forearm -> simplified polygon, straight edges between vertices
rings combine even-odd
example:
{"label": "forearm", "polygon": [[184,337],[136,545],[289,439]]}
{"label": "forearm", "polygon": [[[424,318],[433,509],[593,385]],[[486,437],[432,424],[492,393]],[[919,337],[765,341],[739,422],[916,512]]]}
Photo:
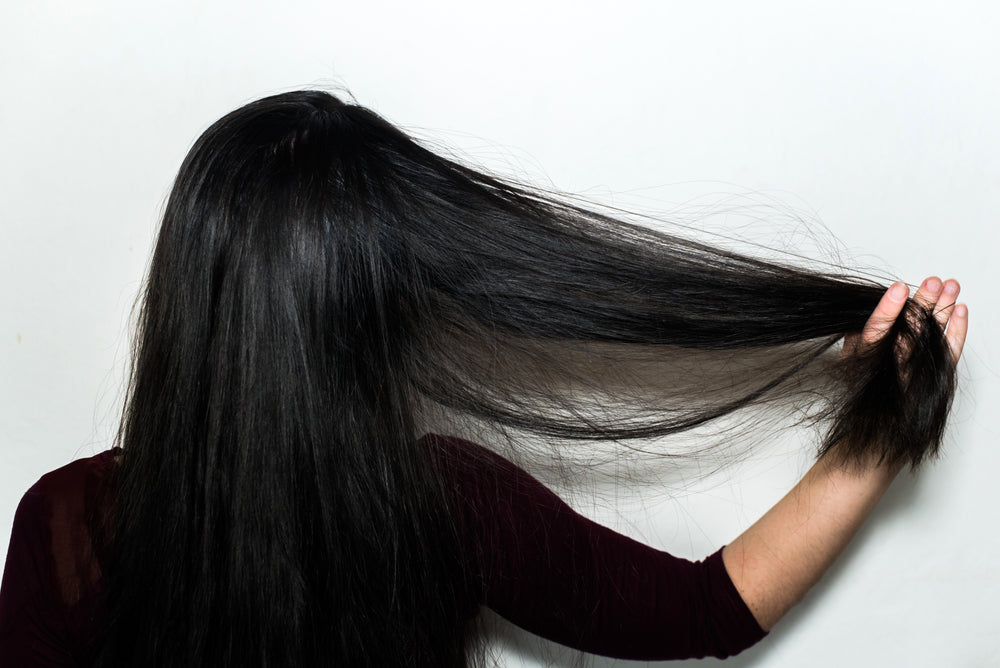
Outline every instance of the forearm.
{"label": "forearm", "polygon": [[871,512],[898,472],[902,465],[873,465],[862,470],[843,466],[832,451],[817,462],[796,486],[761,518],[723,550],[723,560],[733,582],[762,628],[768,630],[794,605],[798,602],[840,554]]}
{"label": "forearm", "polygon": [[[843,550],[892,482],[902,465],[879,464],[843,466],[837,447],[833,447],[782,500],[723,551],[723,561],[734,584],[762,628],[770,629],[815,583]],[[912,299],[927,312],[932,314],[943,331],[954,364],[960,359],[968,327],[968,308],[956,302],[959,292],[958,281],[928,277]],[[845,339],[844,355],[854,354],[860,347],[873,344],[889,332],[905,306],[909,290],[905,284],[897,282],[886,292],[862,331]]]}

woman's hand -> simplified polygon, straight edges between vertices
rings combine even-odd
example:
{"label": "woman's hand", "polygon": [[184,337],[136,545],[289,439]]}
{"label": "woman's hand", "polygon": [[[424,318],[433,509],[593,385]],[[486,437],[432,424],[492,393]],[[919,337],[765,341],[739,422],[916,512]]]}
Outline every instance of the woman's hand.
{"label": "woman's hand", "polygon": [[[943,282],[934,275],[924,280],[914,296],[914,301],[924,308],[933,312],[936,319],[946,334],[946,339],[954,361],[956,364],[961,356],[968,328],[968,310],[965,304],[955,304],[961,288],[957,280],[951,279]],[[909,288],[905,283],[897,282],[892,285],[883,296],[861,332],[846,334],[842,353],[845,357],[853,354],[861,347],[874,344],[885,335],[902,311],[909,293]],[[900,351],[901,355],[906,355],[908,351]]]}
{"label": "woman's hand", "polygon": [[[871,512],[903,464],[878,463],[861,470],[845,468],[837,457],[823,456],[791,491],[762,517],[723,550],[723,560],[735,586],[762,628],[768,630],[801,598],[835,560]],[[921,285],[913,299],[931,312],[943,328],[953,360],[958,363],[968,328],[968,311],[964,304],[956,304],[960,286],[954,279],[943,282],[936,277],[929,277]],[[844,355],[854,354],[860,346],[871,345],[884,336],[903,310],[908,294],[906,284],[896,283],[886,292],[861,332],[851,335],[845,340]]]}

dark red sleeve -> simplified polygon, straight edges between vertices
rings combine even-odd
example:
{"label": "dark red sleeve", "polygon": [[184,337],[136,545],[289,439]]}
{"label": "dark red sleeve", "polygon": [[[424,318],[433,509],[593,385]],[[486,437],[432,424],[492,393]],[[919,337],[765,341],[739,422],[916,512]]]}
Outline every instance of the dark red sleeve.
{"label": "dark red sleeve", "polygon": [[4,665],[32,667],[36,666],[59,667],[76,665],[66,641],[62,616],[56,602],[52,579],[51,544],[45,498],[33,487],[23,497],[16,511],[0,591],[0,654]]}
{"label": "dark red sleeve", "polygon": [[92,550],[92,534],[88,520],[92,510],[104,509],[103,484],[114,458],[111,450],[92,457],[77,460],[45,475],[24,494],[15,514],[0,590],[0,666],[57,667],[89,665],[91,656],[89,642],[97,628],[100,572]]}
{"label": "dark red sleeve", "polygon": [[720,550],[701,562],[691,562],[641,544],[579,515],[537,480],[507,460],[475,444],[455,438],[428,436],[437,465],[456,494],[456,514],[466,549],[472,556],[475,583],[483,603],[523,629],[568,646],[593,653],[621,658],[647,660],[733,655],[758,641],[765,635],[735,588],[723,564]]}

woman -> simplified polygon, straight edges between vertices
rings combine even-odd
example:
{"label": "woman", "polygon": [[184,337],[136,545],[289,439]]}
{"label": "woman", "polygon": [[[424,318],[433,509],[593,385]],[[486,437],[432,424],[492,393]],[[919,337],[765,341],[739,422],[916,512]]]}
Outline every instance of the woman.
{"label": "woman", "polygon": [[[475,172],[431,153],[371,112],[316,91],[266,97],[231,113],[204,132],[181,167],[164,216],[147,282],[119,448],[50,473],[26,494],[18,510],[0,596],[0,655],[17,665],[284,665],[461,666],[470,662],[471,621],[484,604],[540,635],[589,651],[636,659],[733,654],[762,637],[834,560],[901,467],[935,454],[944,426],[968,319],[955,282],[927,278],[911,301],[902,282],[890,288],[761,261],[641,228]],[[563,439],[626,439],[676,433],[787,392],[803,377],[824,379],[831,397],[821,411],[832,419],[817,463],[789,495],[736,540],[701,563],[687,562],[640,545],[578,516],[543,486],[508,461],[465,440],[421,434],[429,417],[438,413]],[[668,360],[695,353],[702,362],[752,360],[752,375],[644,393],[637,376],[608,382],[606,372],[648,361],[651,354]],[[823,354],[847,334],[840,360]]]}

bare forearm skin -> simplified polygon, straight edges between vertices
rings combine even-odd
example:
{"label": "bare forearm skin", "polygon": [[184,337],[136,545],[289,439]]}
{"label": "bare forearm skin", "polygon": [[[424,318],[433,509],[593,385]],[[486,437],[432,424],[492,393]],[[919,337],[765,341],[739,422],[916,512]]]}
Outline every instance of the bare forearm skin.
{"label": "bare forearm skin", "polygon": [[847,466],[832,451],[820,459],[788,494],[755,523],[723,550],[723,561],[737,589],[762,628],[768,631],[815,584],[843,550],[872,511],[901,468],[901,464],[878,464],[861,469],[857,465]]}

